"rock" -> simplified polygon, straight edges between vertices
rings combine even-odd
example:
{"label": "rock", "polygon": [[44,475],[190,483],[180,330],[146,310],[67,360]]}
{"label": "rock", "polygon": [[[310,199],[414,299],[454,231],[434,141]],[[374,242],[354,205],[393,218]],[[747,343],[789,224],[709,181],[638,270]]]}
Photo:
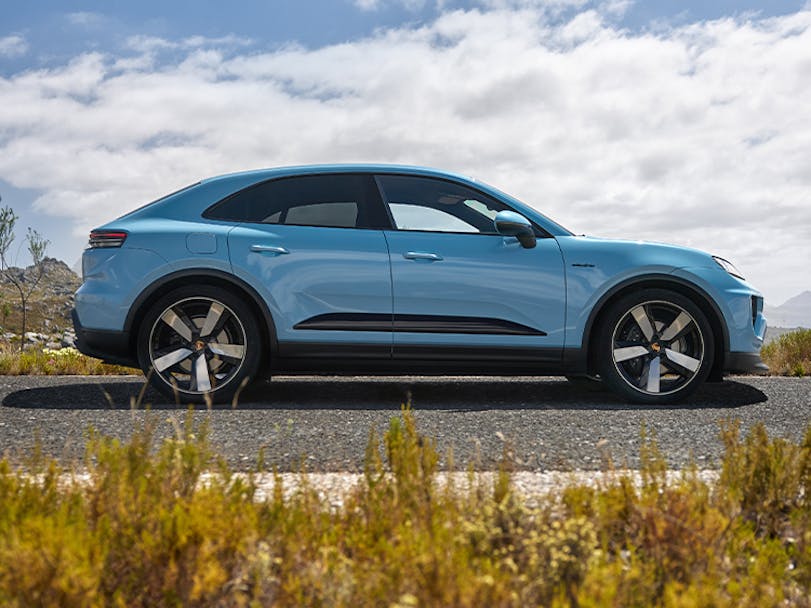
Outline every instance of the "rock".
{"label": "rock", "polygon": [[63,347],[62,346],[61,342],[50,341],[45,344],[45,348],[47,348],[53,350],[59,350]]}
{"label": "rock", "polygon": [[43,342],[43,341],[47,340],[47,336],[40,333],[34,332],[25,332],[25,338],[26,342],[37,343]]}
{"label": "rock", "polygon": [[63,334],[60,342],[62,347],[76,347],[76,336],[74,331],[70,330]]}

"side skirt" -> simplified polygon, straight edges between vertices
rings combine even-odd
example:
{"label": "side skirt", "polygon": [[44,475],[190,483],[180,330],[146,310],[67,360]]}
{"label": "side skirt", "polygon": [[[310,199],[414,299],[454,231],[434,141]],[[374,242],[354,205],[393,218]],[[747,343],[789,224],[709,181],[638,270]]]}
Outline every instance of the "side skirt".
{"label": "side skirt", "polygon": [[283,342],[279,344],[279,355],[272,363],[271,373],[355,374],[360,375],[389,374],[456,375],[561,375],[573,372],[564,362],[563,348],[493,347],[470,347],[427,345],[398,346],[398,357],[392,357],[391,346],[385,345]]}

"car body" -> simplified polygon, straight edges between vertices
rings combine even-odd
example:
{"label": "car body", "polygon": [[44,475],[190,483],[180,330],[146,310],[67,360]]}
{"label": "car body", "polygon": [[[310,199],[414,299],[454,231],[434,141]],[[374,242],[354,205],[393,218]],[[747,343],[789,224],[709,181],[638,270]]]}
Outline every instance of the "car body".
{"label": "car body", "polygon": [[475,180],[435,169],[385,165],[328,165],[278,168],[238,173],[207,179],[151,203],[93,231],[83,258],[83,283],[76,295],[73,317],[80,351],[104,360],[142,367],[159,389],[188,400],[232,398],[240,386],[257,377],[277,373],[552,374],[599,377],[627,400],[656,404],[683,399],[707,378],[719,380],[724,372],[763,370],[759,354],[766,328],[762,297],[728,262],[696,250],[668,245],[577,236],[517,199]]}

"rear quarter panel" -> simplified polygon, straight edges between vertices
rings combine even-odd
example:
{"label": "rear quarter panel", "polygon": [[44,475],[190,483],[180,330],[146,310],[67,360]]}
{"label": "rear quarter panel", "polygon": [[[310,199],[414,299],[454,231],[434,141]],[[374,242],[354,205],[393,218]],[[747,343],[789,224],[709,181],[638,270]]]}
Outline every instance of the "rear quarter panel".
{"label": "rear quarter panel", "polygon": [[135,218],[128,221],[118,221],[109,225],[130,232],[122,248],[86,249],[83,256],[83,283],[76,294],[75,306],[81,323],[87,329],[124,331],[128,314],[136,299],[155,282],[169,274],[186,269],[219,270],[230,274],[231,268],[228,255],[227,234],[231,227],[207,223]]}

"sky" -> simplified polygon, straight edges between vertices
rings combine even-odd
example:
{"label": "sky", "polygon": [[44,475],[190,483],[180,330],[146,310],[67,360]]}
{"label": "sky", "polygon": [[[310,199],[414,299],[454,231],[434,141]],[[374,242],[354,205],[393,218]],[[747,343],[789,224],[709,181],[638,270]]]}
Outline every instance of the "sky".
{"label": "sky", "polygon": [[700,248],[732,260],[773,305],[811,288],[811,4],[806,0],[739,1],[527,0],[277,0],[140,2],[0,1],[0,198],[18,213],[17,246],[30,225],[51,241],[49,253],[73,266],[80,257],[90,229],[158,197],[204,177],[253,168],[324,162],[389,162],[431,166],[467,174],[513,194],[579,234],[668,242]]}

